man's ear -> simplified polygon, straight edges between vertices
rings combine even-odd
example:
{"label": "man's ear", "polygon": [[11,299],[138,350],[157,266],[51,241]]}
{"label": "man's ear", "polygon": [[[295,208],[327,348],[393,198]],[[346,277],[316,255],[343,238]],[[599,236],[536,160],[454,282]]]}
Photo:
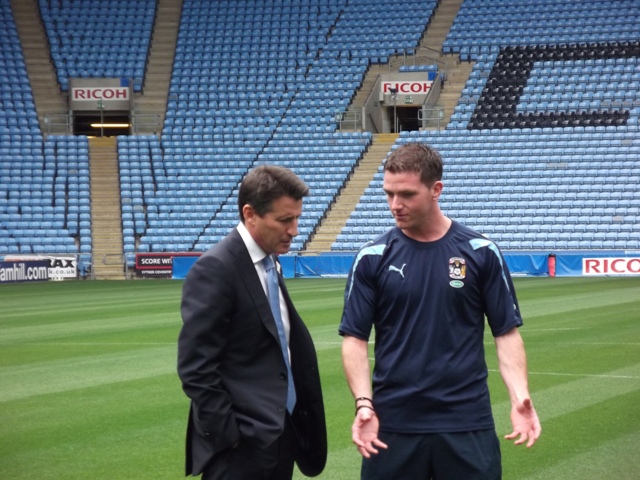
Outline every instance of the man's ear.
{"label": "man's ear", "polygon": [[444,185],[442,181],[436,181],[433,185],[432,189],[433,200],[438,200],[443,190]]}
{"label": "man's ear", "polygon": [[244,216],[245,223],[249,223],[251,226],[255,220],[256,213],[252,206],[248,204],[245,204],[242,208],[243,218]]}

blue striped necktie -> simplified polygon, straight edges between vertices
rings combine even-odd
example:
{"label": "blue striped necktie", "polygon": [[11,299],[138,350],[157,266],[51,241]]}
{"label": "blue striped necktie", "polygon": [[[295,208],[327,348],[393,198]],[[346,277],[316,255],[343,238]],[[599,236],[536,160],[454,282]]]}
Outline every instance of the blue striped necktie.
{"label": "blue striped necktie", "polygon": [[296,402],[296,394],[289,357],[288,348],[288,344],[286,338],[280,309],[278,277],[273,258],[269,255],[262,260],[267,273],[267,286],[268,298],[278,331],[282,352],[287,369],[288,379],[287,409],[291,414]]}

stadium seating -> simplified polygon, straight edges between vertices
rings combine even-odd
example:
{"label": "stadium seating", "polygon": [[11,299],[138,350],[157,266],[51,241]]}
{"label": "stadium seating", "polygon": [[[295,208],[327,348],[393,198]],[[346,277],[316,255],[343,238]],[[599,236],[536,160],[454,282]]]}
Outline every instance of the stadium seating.
{"label": "stadium seating", "polygon": [[[237,186],[247,170],[262,163],[284,165],[298,173],[311,187],[293,252],[303,251],[373,139],[371,133],[338,132],[336,119],[348,108],[370,65],[386,63],[392,55],[413,54],[438,4],[434,1],[403,0],[394,10],[380,0],[324,0],[211,2],[207,0],[184,0],[164,125],[161,134],[117,137],[124,252],[131,265],[135,252],[203,251],[221,239],[237,222]],[[506,250],[608,249],[624,251],[640,249],[640,130],[640,4],[634,0],[568,2],[553,0],[465,0],[442,47],[445,54],[454,54],[474,65],[445,131],[402,132],[393,148],[407,141],[426,141],[441,151],[445,161],[445,190],[441,205],[446,214],[485,233]],[[9,1],[0,0],[0,176],[0,251],[10,253],[76,253],[89,259],[92,251],[87,140],[82,137],[42,137]],[[91,0],[84,2],[38,0],[61,89],[74,77],[132,77],[135,91],[141,90],[157,5],[155,1]],[[394,225],[382,193],[380,168],[331,249],[336,252],[352,251]],[[433,71],[433,65],[404,65],[402,71]]]}
{"label": "stadium seating", "polygon": [[[414,9],[393,14],[389,24],[377,21],[377,14],[388,10],[383,2],[349,3],[340,1],[322,2],[309,0],[289,5],[264,2],[238,2],[222,4],[198,1],[185,2],[170,89],[170,96],[161,144],[170,184],[187,175],[199,176],[202,189],[215,189],[219,195],[206,198],[211,202],[208,215],[200,219],[200,232],[189,235],[190,249],[205,250],[237,223],[236,187],[242,177],[252,166],[263,163],[285,165],[300,175],[312,189],[292,251],[301,251],[372,139],[370,133],[336,133],[336,114],[346,110],[370,63],[386,62],[389,55],[415,48],[436,2],[410,2],[406,5]],[[151,241],[144,235],[139,245],[152,251],[164,249],[162,242]],[[157,202],[171,202],[172,195],[161,186],[155,192]],[[213,187],[211,182],[225,177],[229,183]],[[363,35],[371,38],[363,49]],[[179,206],[166,206],[172,212]],[[398,23],[403,25],[398,36]]]}
{"label": "stadium seating", "polygon": [[[119,137],[118,142],[123,220],[125,253],[129,254],[135,252],[136,236],[139,240],[138,251],[169,251],[168,243],[179,250],[203,251],[217,241],[239,222],[236,203],[237,187],[242,177],[253,164],[236,158],[241,147],[215,150],[211,147],[185,147],[194,149],[193,154],[181,153],[183,147],[172,145],[175,154],[163,155],[160,143],[155,136]],[[370,141],[370,135],[362,134],[358,136],[329,133],[316,135],[314,146],[304,147],[295,146],[310,139],[305,134],[276,137],[260,154],[260,162],[285,166],[296,172],[311,187],[311,195],[305,203],[304,214],[300,224],[300,234],[293,249],[300,250],[349,174],[353,171],[356,162]],[[164,242],[162,237],[171,237],[171,242]],[[211,162],[210,157],[217,157],[219,161]],[[282,153],[286,150],[299,153]]]}
{"label": "stadium seating", "polygon": [[7,1],[0,4],[0,22],[4,26],[0,31],[0,72],[5,77],[0,77],[0,171],[0,252],[12,254],[91,254],[89,199],[88,149],[86,138],[66,136],[62,137],[52,136],[44,141],[39,125],[23,57],[12,14]]}
{"label": "stadium seating", "polygon": [[[529,1],[507,2],[467,0],[463,5],[443,46],[443,51],[460,53],[461,59],[474,60],[475,65],[445,132],[403,132],[396,145],[409,141],[425,141],[441,150],[445,163],[445,184],[454,190],[452,195],[447,188],[441,201],[445,213],[483,232],[508,250],[535,249],[544,250],[598,248],[625,250],[638,248],[638,242],[627,234],[637,228],[638,176],[640,169],[638,118],[640,114],[640,99],[637,82],[640,78],[640,46],[637,27],[640,10],[638,3],[625,1],[605,5],[595,2],[566,3]],[[359,245],[372,239],[393,224],[384,204],[380,171],[363,196],[332,249],[336,251],[353,249],[352,232],[359,232]],[[539,27],[530,19],[538,16],[552,27],[540,38],[530,29]],[[575,28],[558,36],[552,25],[574,24]],[[379,223],[372,234],[365,233],[372,220],[366,211],[373,212]],[[590,199],[597,195],[602,206],[590,205]],[[578,210],[575,216],[563,216],[570,210]],[[505,231],[504,224],[517,227]],[[503,29],[510,29],[508,39]],[[465,191],[462,198],[455,191]]]}
{"label": "stadium seating", "polygon": [[40,12],[50,45],[52,59],[56,68],[58,81],[63,92],[69,89],[68,78],[126,78],[132,80],[134,91],[140,91],[142,87],[156,8],[156,0],[91,0],[80,2],[65,1],[59,2],[39,0]]}
{"label": "stadium seating", "polygon": [[640,6],[633,0],[616,0],[609,2],[601,2],[594,0],[586,0],[578,2],[568,2],[552,0],[465,0],[443,45],[443,53],[459,53],[461,60],[475,60],[484,53],[495,52],[501,47],[507,46],[588,44],[612,41],[623,42],[635,42],[639,41],[637,25],[640,21]]}
{"label": "stadium seating", "polygon": [[[596,243],[588,248],[636,249],[639,244],[627,235],[638,227],[638,189],[640,177],[640,132],[636,129],[622,132],[620,127],[608,127],[604,132],[592,132],[593,149],[585,146],[584,133],[574,133],[562,128],[523,133],[505,130],[508,134],[483,135],[479,130],[448,130],[444,132],[403,132],[395,146],[411,141],[426,142],[441,152],[445,163],[444,190],[440,205],[445,214],[470,226],[514,250],[524,249],[525,244],[547,250],[585,248],[570,241],[592,240]],[[352,214],[341,234],[365,233],[368,226],[375,224],[374,232],[362,236],[362,243],[372,239],[393,225],[382,191],[382,175],[381,170],[375,177]],[[332,245],[334,250],[350,249],[339,240]],[[617,133],[617,142],[606,141],[607,133]],[[603,238],[587,235],[591,230],[604,233]],[[545,240],[544,245],[533,245],[536,240]],[[513,230],[506,230],[509,225],[518,226]]]}
{"label": "stadium seating", "polygon": [[[0,250],[6,250],[12,253],[61,254],[91,254],[91,231],[88,164],[88,151],[86,139],[70,137],[50,137],[43,143],[41,137],[34,136],[41,144],[34,144],[31,136],[28,140],[18,141],[14,135],[11,143],[0,141],[0,156],[12,160],[2,160],[2,190],[0,195],[8,200],[2,208],[2,229],[5,233],[0,236]],[[41,150],[44,143],[44,156]]]}

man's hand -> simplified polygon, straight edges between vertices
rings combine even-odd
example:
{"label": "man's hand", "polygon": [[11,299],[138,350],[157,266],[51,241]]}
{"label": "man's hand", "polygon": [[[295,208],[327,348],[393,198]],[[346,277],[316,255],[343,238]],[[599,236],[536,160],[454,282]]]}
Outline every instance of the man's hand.
{"label": "man's hand", "polygon": [[357,413],[352,428],[352,439],[362,456],[366,458],[370,458],[371,454],[378,454],[378,448],[387,449],[387,445],[378,439],[379,422],[377,416],[373,410],[369,408],[361,408]]}
{"label": "man's hand", "polygon": [[528,398],[522,402],[512,406],[510,417],[513,428],[512,433],[503,437],[508,440],[515,439],[514,445],[519,445],[527,442],[526,447],[531,448],[541,434],[541,425],[537,414],[530,399]]}

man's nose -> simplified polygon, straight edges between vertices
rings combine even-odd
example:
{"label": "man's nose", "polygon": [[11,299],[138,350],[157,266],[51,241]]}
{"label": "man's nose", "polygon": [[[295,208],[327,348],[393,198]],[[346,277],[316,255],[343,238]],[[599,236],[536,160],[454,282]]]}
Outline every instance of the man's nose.
{"label": "man's nose", "polygon": [[298,235],[298,221],[296,218],[296,220],[292,222],[287,230],[287,234],[291,236],[292,237],[294,237]]}

